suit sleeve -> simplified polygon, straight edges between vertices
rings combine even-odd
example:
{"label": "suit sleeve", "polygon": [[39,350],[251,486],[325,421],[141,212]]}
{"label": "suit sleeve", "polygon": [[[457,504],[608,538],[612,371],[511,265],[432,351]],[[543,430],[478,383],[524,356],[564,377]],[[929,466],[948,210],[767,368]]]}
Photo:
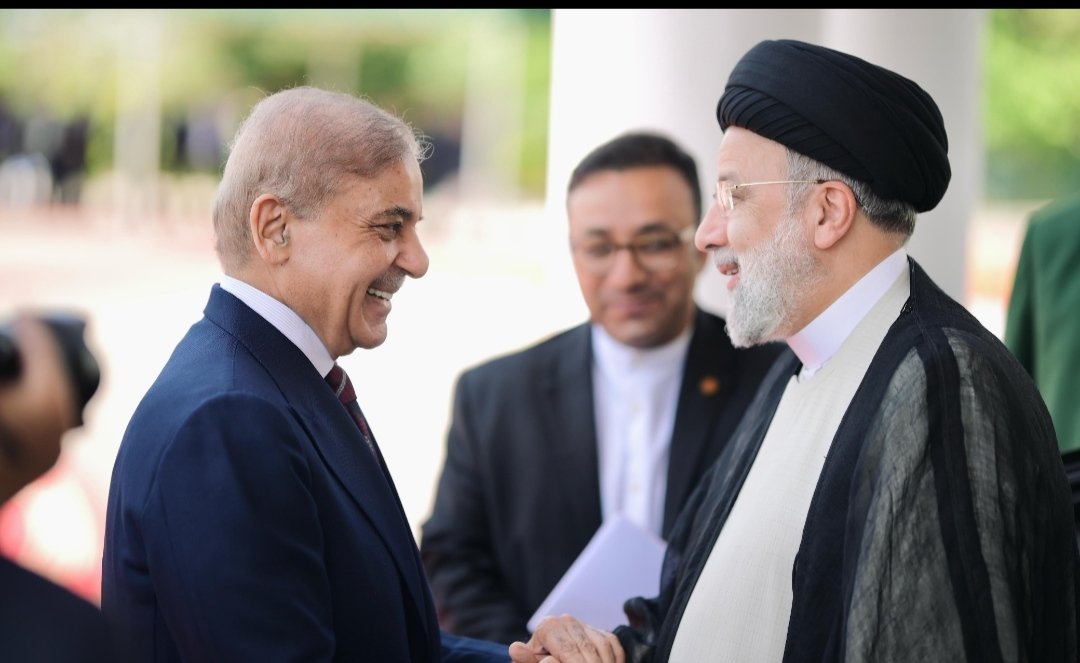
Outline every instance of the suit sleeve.
{"label": "suit sleeve", "polygon": [[440,633],[441,645],[441,652],[440,663],[505,663],[509,660],[508,645],[451,634],[444,632]]}
{"label": "suit sleeve", "polygon": [[1007,346],[1030,374],[1034,377],[1036,364],[1035,349],[1035,253],[1034,226],[1029,223],[1021,249],[1010,297],[1008,303],[1004,339]]}
{"label": "suit sleeve", "polygon": [[458,382],[455,392],[450,430],[448,434],[445,459],[431,516],[422,527],[421,554],[430,583],[441,627],[452,633],[504,643],[527,639],[529,634],[521,627],[529,619],[512,594],[496,559],[493,538],[500,534],[494,531],[487,512],[484,488],[488,484],[481,461],[470,375],[466,373]]}
{"label": "suit sleeve", "polygon": [[323,561],[323,533],[311,491],[310,475],[301,446],[303,433],[280,410],[252,396],[229,396],[204,403],[182,426],[162,458],[142,518],[142,533],[160,611],[184,660],[331,660],[334,648],[329,581]]}

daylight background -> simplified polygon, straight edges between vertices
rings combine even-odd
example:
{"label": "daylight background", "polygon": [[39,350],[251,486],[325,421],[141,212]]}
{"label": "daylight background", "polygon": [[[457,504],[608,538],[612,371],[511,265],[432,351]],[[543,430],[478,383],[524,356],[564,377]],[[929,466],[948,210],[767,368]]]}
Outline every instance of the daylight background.
{"label": "daylight background", "polygon": [[[425,219],[420,232],[432,259],[427,277],[409,282],[395,299],[387,343],[343,359],[385,454],[415,532],[428,514],[441,462],[453,383],[461,370],[488,357],[518,348],[586,318],[569,262],[560,197],[570,165],[589,147],[613,136],[632,115],[613,116],[610,126],[572,135],[567,126],[585,127],[602,99],[614,108],[649,105],[698,114],[709,135],[691,145],[705,180],[711,180],[713,146],[720,140],[711,109],[679,97],[682,90],[702,90],[714,103],[729,67],[691,66],[652,73],[617,50],[673,45],[688,54],[677,26],[699,24],[705,37],[733,22],[764,38],[807,37],[792,25],[819,13],[849,11],[856,21],[874,20],[873,10],[495,10],[106,10],[8,9],[0,13],[0,321],[22,308],[79,313],[88,319],[88,340],[102,365],[102,385],[85,412],[85,426],[69,434],[58,466],[0,510],[0,551],[97,602],[99,595],[101,545],[109,474],[127,419],[186,329],[200,317],[211,284],[221,275],[212,248],[209,209],[229,136],[257,98],[284,87],[307,83],[363,94],[426,132],[436,149],[425,164]],[[940,248],[958,273],[949,289],[999,336],[1026,215],[1049,199],[1077,189],[1080,168],[1080,10],[880,10],[903,14],[897,28],[913,53],[928,47],[918,37],[959,18],[973,27],[972,79],[962,87],[975,113],[949,133],[971,147],[975,172],[965,174],[971,198],[953,241]],[[558,56],[558,28],[590,27],[571,56]],[[686,142],[684,122],[651,125]],[[723,312],[715,287],[704,286],[701,299]],[[635,79],[671,81],[658,90],[634,84]],[[728,44],[736,59],[752,42]]]}

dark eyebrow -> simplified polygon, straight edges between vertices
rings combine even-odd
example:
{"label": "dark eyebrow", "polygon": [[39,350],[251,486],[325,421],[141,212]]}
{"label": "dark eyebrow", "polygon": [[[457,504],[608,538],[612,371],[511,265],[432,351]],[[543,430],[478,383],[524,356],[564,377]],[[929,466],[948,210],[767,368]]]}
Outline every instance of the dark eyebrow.
{"label": "dark eyebrow", "polygon": [[660,222],[653,222],[638,229],[635,233],[635,235],[640,235],[659,232],[670,233],[675,232],[672,228]]}
{"label": "dark eyebrow", "polygon": [[[645,225],[637,229],[634,233],[634,237],[656,233],[665,233],[669,234],[677,232],[670,227],[662,222],[657,221]],[[607,229],[592,228],[585,231],[586,236],[607,238],[610,234]]]}
{"label": "dark eyebrow", "polygon": [[419,220],[411,209],[400,205],[395,205],[381,211],[376,214],[373,218],[374,221],[385,220],[395,220],[406,221],[414,219]]}

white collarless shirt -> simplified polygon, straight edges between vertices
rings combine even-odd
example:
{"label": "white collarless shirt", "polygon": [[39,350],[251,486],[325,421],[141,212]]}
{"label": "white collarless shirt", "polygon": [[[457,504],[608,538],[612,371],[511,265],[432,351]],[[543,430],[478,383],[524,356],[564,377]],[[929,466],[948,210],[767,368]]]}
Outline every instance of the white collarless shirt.
{"label": "white collarless shirt", "polygon": [[663,519],[670,446],[682,377],[692,330],[688,328],[674,340],[658,348],[638,349],[620,344],[598,325],[592,325],[593,362],[592,371],[599,467],[602,515],[605,520],[616,514],[622,514],[645,530],[660,536]]}
{"label": "white collarless shirt", "polygon": [[837,351],[858,324],[884,295],[900,275],[908,269],[907,253],[902,247],[883,260],[845,292],[831,305],[805,327],[785,341],[803,364],[799,376],[800,381],[810,379]]}

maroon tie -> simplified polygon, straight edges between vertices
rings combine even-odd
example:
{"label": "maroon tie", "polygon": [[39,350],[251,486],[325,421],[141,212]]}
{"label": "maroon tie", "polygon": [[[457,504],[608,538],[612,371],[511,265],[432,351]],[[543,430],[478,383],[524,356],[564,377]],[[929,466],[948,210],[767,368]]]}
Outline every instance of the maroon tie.
{"label": "maroon tie", "polygon": [[325,379],[354,420],[370,450],[375,453],[373,437],[365,417],[360,409],[354,389],[350,379],[343,369],[336,362]]}

